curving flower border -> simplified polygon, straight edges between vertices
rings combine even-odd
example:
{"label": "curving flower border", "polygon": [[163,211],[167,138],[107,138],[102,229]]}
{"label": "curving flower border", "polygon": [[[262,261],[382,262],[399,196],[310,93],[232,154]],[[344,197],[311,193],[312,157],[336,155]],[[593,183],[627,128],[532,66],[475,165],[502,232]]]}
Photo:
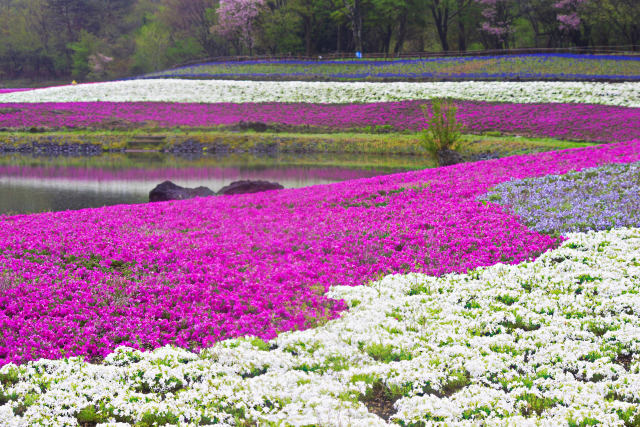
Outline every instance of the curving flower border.
{"label": "curving flower border", "polygon": [[410,83],[406,82],[384,83],[340,82],[295,82],[207,80],[181,79],[148,79],[71,85],[0,94],[0,103],[85,102],[170,102],[205,103],[253,103],[274,102],[297,103],[361,103],[390,102],[410,100],[426,100],[436,97],[444,97],[477,101],[523,103],[574,103],[640,107],[640,82],[616,83],[566,82],[484,82],[478,81]]}
{"label": "curving flower border", "polygon": [[223,339],[251,334],[268,340],[283,331],[307,328],[336,317],[346,306],[325,296],[326,289],[335,285],[360,285],[382,274],[415,271],[438,275],[504,262],[517,263],[540,254],[557,243],[556,239],[531,231],[498,206],[479,203],[477,197],[504,180],[559,173],[614,162],[627,162],[640,159],[640,140],[631,142],[502,159],[277,192],[143,205],[127,205],[86,210],[0,218],[0,268],[4,290],[0,298],[0,325],[4,333],[0,342],[1,363],[76,355],[98,358],[111,352],[118,344],[147,349],[172,344],[197,350]]}

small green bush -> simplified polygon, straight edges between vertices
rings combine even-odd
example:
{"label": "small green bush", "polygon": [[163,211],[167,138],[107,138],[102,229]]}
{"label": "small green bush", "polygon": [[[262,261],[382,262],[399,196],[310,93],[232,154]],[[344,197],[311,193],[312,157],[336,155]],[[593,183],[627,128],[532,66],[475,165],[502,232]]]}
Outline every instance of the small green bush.
{"label": "small green bush", "polygon": [[426,151],[435,156],[440,152],[446,150],[456,150],[459,146],[459,142],[461,135],[461,124],[456,120],[457,107],[451,100],[436,98],[431,101],[431,118],[429,115],[429,105],[422,105],[423,112],[428,123],[428,128],[422,131],[420,141],[422,146]]}

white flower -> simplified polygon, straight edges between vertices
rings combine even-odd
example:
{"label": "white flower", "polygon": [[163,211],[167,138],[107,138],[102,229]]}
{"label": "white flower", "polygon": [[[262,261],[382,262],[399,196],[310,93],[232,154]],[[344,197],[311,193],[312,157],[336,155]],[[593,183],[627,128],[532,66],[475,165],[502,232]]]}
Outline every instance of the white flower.
{"label": "white flower", "polygon": [[524,103],[580,103],[640,107],[640,82],[618,83],[566,82],[427,82],[419,83],[405,82],[383,83],[345,82],[279,82],[175,79],[148,79],[74,85],[46,88],[20,92],[0,94],[0,103],[79,102],[157,102],[230,103],[261,102],[344,103],[367,103],[412,100],[425,100],[437,97],[449,97],[466,100]]}
{"label": "white flower", "polygon": [[[640,416],[640,275],[636,274],[640,247],[640,229],[622,229],[571,235],[564,245],[532,262],[481,268],[469,275],[452,274],[439,278],[415,274],[389,276],[366,287],[333,287],[328,295],[361,303],[340,318],[315,329],[284,333],[269,343],[270,350],[248,338],[228,340],[196,354],[168,346],[144,353],[121,346],[100,365],[91,365],[78,358],[57,361],[41,360],[20,366],[8,365],[1,368],[0,396],[10,396],[0,410],[0,425],[73,425],[80,410],[95,408],[103,425],[139,421],[144,417],[159,417],[168,423],[233,425],[236,419],[258,424],[383,425],[387,423],[373,412],[382,403],[390,408],[390,422],[440,422],[456,425],[548,425],[595,422],[605,425],[624,425],[623,417]],[[575,292],[576,277],[586,272],[603,280],[583,284],[580,293]],[[18,402],[30,403],[14,415]]]}

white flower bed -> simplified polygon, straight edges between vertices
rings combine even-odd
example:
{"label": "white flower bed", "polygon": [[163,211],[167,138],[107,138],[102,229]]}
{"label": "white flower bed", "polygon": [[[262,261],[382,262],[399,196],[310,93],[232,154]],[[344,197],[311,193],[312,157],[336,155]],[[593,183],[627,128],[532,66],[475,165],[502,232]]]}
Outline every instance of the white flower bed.
{"label": "white flower bed", "polygon": [[362,103],[425,99],[442,96],[467,100],[512,102],[517,103],[538,103],[545,102],[601,104],[634,107],[640,107],[640,83],[538,82],[446,82],[424,83],[296,82],[274,82],[207,80],[151,79],[88,84],[47,88],[28,91],[0,94],[0,103],[73,102],[111,101],[116,102],[135,102],[139,101],[208,103],[229,102],[234,103],[257,102],[355,103]]}
{"label": "white flower bed", "polygon": [[479,423],[520,425],[537,423],[544,425],[598,422],[606,426],[637,422],[640,413],[640,229],[621,229],[572,235],[561,248],[546,253],[533,262],[513,266],[497,265],[465,274],[436,278],[417,274],[390,276],[368,286],[332,288],[331,297],[347,299],[351,309],[341,318],[316,329],[287,333],[268,343],[247,338],[223,342],[197,355],[181,349],[165,348],[145,353],[121,347],[98,366],[76,359],[53,361],[43,360],[18,367],[6,364],[0,371],[0,425],[74,425],[78,420],[196,424],[240,422],[341,425],[381,425],[385,423],[366,406],[392,406],[390,421],[410,425],[415,422]]}

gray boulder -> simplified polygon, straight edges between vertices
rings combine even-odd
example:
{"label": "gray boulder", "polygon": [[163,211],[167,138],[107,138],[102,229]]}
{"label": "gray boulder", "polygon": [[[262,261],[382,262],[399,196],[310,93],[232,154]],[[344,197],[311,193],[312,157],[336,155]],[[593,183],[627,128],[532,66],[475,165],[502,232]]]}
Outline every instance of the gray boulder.
{"label": "gray boulder", "polygon": [[206,197],[215,195],[215,192],[208,188],[203,186],[195,188],[187,188],[179,186],[170,181],[164,181],[149,192],[149,202],[154,202],[174,200],[183,200],[198,197]]}
{"label": "gray boulder", "polygon": [[239,194],[254,193],[272,190],[277,190],[285,188],[281,184],[277,183],[260,180],[252,181],[254,180],[243,180],[239,181],[235,181],[219,190],[217,194],[220,195],[232,195]]}

